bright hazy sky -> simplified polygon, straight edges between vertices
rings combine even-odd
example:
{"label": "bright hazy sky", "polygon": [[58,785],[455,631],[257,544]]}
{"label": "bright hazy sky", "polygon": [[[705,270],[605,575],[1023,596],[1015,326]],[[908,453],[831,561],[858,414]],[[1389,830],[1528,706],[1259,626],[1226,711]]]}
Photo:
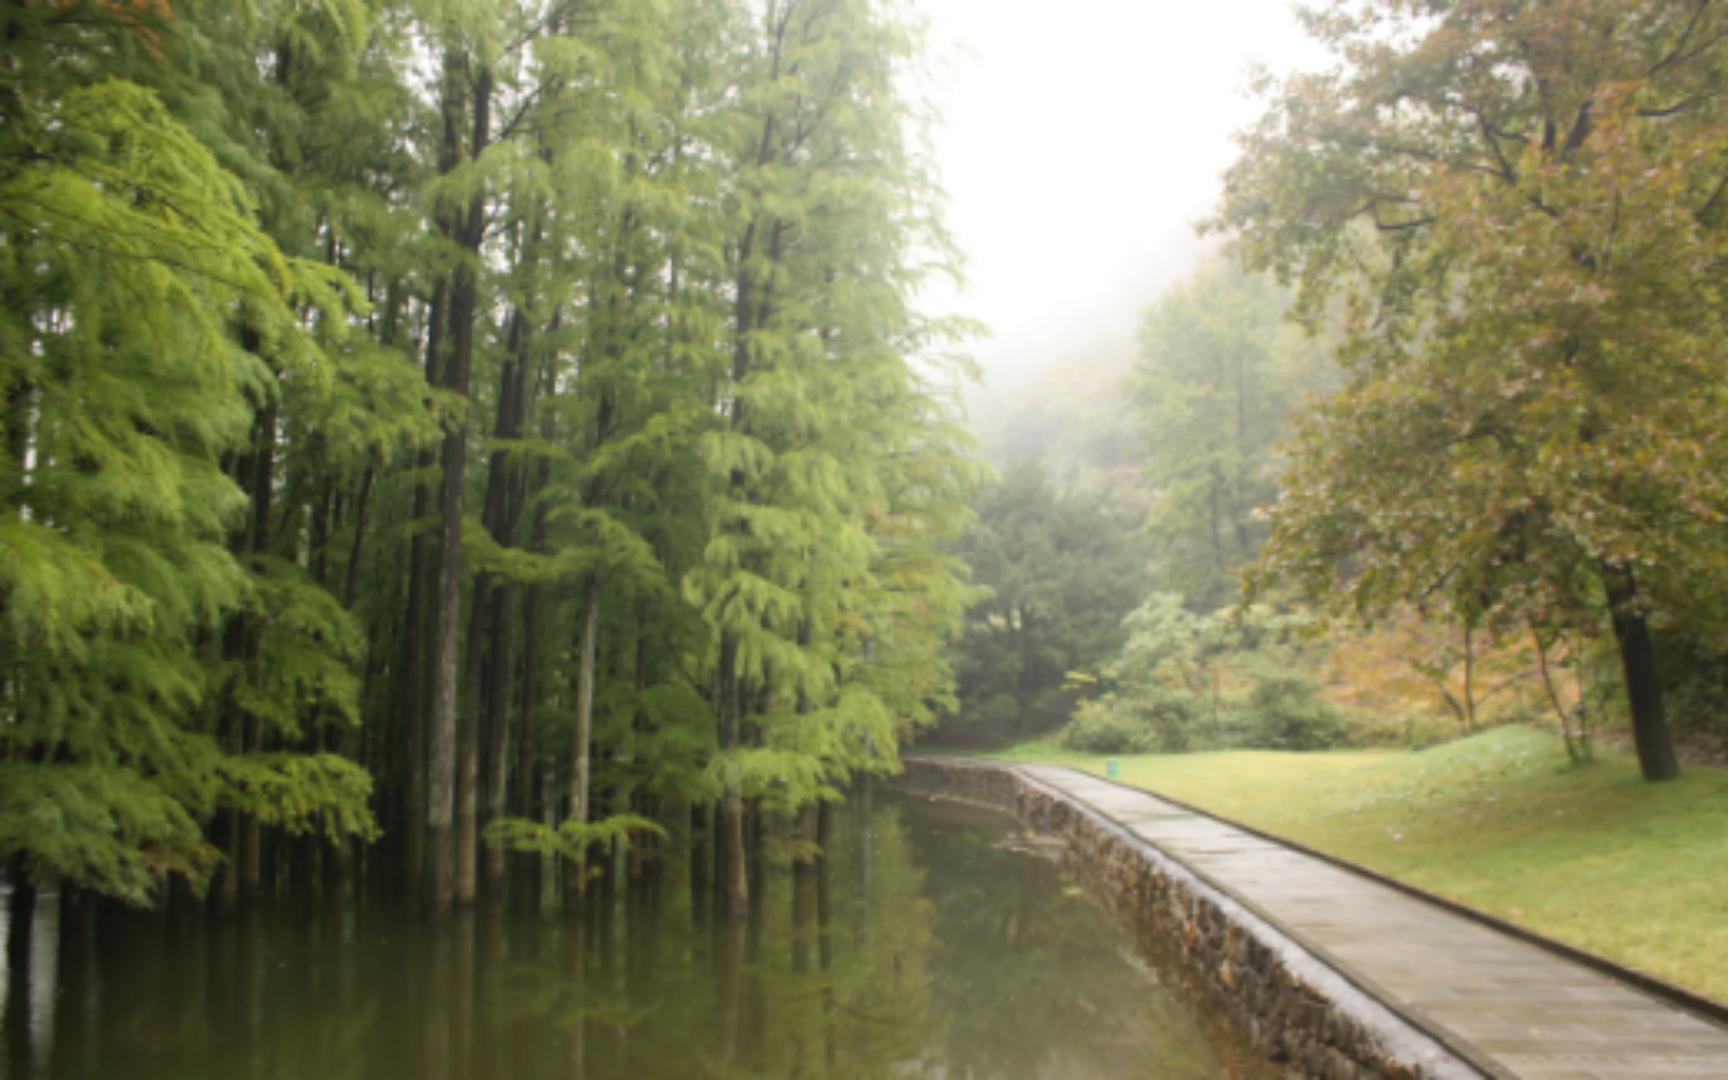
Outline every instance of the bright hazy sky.
{"label": "bright hazy sky", "polygon": [[1278,71],[1318,67],[1325,58],[1299,30],[1285,0],[912,0],[930,21],[930,46],[939,68],[933,95],[944,119],[932,137],[948,202],[947,221],[967,255],[968,291],[956,300],[940,293],[937,302],[988,323],[994,336],[973,346],[993,390],[1009,389],[1027,374],[1131,351],[1140,310],[1196,264],[1203,249],[1191,226],[1216,202],[1220,174],[1234,157],[1230,135],[1258,112],[1245,93],[1248,66],[1259,61]]}

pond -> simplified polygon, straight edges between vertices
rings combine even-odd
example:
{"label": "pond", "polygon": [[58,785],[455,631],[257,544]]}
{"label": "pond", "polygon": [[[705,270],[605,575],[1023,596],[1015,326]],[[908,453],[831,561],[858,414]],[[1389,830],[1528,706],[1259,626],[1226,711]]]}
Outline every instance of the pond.
{"label": "pond", "polygon": [[687,873],[675,865],[592,920],[481,913],[438,928],[369,903],[322,914],[277,909],[217,924],[180,924],[160,918],[63,917],[50,895],[38,906],[31,965],[6,977],[4,1070],[7,1080],[42,1077],[139,1080],[441,1078],[826,1076],[1259,1078],[1276,1075],[1222,1019],[1191,1008],[1176,982],[1137,957],[1102,912],[1005,815],[881,791],[840,810],[822,868],[794,872],[788,850],[769,852],[765,900],[747,920],[718,919],[691,897]]}

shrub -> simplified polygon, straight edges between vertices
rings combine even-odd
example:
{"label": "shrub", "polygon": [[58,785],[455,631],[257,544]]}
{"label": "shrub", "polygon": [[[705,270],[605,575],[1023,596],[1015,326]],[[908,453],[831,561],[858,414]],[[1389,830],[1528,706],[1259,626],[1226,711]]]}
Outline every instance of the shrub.
{"label": "shrub", "polygon": [[1153,752],[1160,749],[1157,733],[1148,726],[1107,707],[1091,706],[1082,709],[1064,731],[1061,740],[1063,745],[1070,749],[1096,753],[1138,753]]}
{"label": "shrub", "polygon": [[1179,752],[1189,749],[1194,741],[1203,713],[1201,702],[1186,689],[1162,686],[1149,694],[1127,699],[1113,695],[1082,705],[1063,735],[1063,744],[1071,749],[1102,753]]}
{"label": "shrub", "polygon": [[1313,750],[1345,745],[1349,742],[1347,720],[1341,709],[1322,696],[1319,680],[1304,673],[1286,671],[1261,676],[1242,709],[1250,745],[1271,749]]}
{"label": "shrub", "polygon": [[989,731],[1000,732],[1011,732],[1018,729],[1020,721],[1020,707],[1018,701],[1009,693],[997,693],[988,698],[978,710],[976,717],[972,719],[973,726]]}

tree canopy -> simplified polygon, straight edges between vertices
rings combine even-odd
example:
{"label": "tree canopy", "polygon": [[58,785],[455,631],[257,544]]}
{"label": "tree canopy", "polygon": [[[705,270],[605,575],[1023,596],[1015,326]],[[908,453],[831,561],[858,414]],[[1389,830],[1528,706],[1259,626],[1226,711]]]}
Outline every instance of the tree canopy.
{"label": "tree canopy", "polygon": [[1123,643],[1122,620],[1144,589],[1146,557],[1133,520],[1101,492],[1084,488],[1060,489],[1036,461],[1018,461],[978,492],[976,521],[958,545],[981,595],[967,612],[964,636],[954,649],[960,681],[960,726],[990,738],[1029,729],[1064,712],[1056,707],[1069,674],[1093,670]]}
{"label": "tree canopy", "polygon": [[1310,392],[1325,388],[1333,368],[1320,343],[1284,321],[1288,296],[1264,275],[1248,275],[1226,264],[1208,268],[1162,295],[1143,315],[1140,333],[1140,359],[1125,386],[1136,409],[1142,435],[1140,482],[1152,495],[1147,530],[1156,544],[1155,575],[1161,588],[1183,594],[1191,605],[1209,610],[1235,600],[1240,569],[1258,555],[1267,531],[1258,512],[1277,492],[1277,446],[1288,432],[1288,421]]}
{"label": "tree canopy", "polygon": [[354,857],[350,838],[393,837],[387,857],[442,910],[500,887],[508,848],[580,855],[673,804],[727,797],[786,811],[830,797],[854,771],[893,769],[898,742],[949,697],[952,675],[929,655],[956,626],[966,590],[945,544],[961,527],[972,481],[935,353],[954,328],[912,308],[917,282],[948,253],[901,71],[917,54],[917,35],[882,6],[862,0],[672,0],[119,4],[10,4],[0,18],[10,57],[0,74],[0,495],[0,854],[28,877],[57,877],[143,904],[173,878],[200,888],[216,873],[221,904],[257,891],[279,853],[316,831],[336,873]]}
{"label": "tree canopy", "polygon": [[1542,638],[1595,632],[1606,620],[1620,648],[1642,766],[1651,780],[1676,774],[1650,635],[1651,623],[1685,622],[1715,634],[1728,584],[1721,533],[1728,347],[1722,332],[1721,249],[1728,152],[1720,87],[1728,40],[1728,13],[1708,2],[1339,2],[1309,12],[1308,27],[1339,59],[1332,71],[1263,84],[1268,112],[1246,133],[1213,227],[1232,233],[1241,256],[1297,285],[1298,310],[1312,321],[1335,299],[1345,310],[1345,389],[1303,419],[1257,581],[1294,580],[1331,606],[1370,616],[1406,599],[1443,604],[1468,625],[1529,628]]}

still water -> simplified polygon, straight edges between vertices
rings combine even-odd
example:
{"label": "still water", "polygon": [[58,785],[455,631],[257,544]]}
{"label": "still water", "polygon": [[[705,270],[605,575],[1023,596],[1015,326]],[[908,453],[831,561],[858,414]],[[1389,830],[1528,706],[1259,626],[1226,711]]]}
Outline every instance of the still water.
{"label": "still water", "polygon": [[602,918],[579,927],[558,917],[480,915],[437,929],[369,905],[319,916],[275,911],[216,925],[175,925],[159,919],[65,919],[49,897],[38,908],[29,980],[8,972],[3,1069],[6,1080],[42,1077],[139,1080],[281,1080],[816,1076],[1260,1078],[1273,1075],[1224,1023],[1191,1010],[1176,987],[1132,953],[1104,915],[1003,816],[955,804],[879,792],[867,807],[842,810],[822,870],[794,873],[783,856],[765,870],[766,901],[749,921],[717,920],[692,899],[687,875],[676,865]]}

